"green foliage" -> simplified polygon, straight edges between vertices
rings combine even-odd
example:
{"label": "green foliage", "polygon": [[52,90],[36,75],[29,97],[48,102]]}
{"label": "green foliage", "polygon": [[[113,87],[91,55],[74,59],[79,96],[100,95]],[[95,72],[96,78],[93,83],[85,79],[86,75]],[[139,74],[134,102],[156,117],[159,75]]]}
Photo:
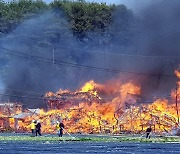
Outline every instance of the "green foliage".
{"label": "green foliage", "polygon": [[[113,42],[119,40],[117,43],[124,44],[124,45],[131,41],[128,39],[132,38],[133,32],[133,28],[134,20],[133,13],[132,11],[127,9],[128,8],[124,5],[107,5],[104,3],[98,4],[100,3],[90,3],[83,1],[78,1],[74,2],[65,0],[56,0],[50,4],[52,8],[54,8],[62,10],[67,16],[69,20],[70,26],[71,29],[74,35],[80,39],[86,38],[89,37],[87,33],[92,32],[98,34],[98,35],[104,37],[102,38]],[[104,38],[106,37],[111,37],[109,38]]]}
{"label": "green foliage", "polygon": [[[83,0],[76,1],[62,0],[56,0],[49,4],[47,4],[40,0],[32,1],[34,0],[20,0],[18,1],[14,1],[7,3],[0,0],[0,32],[5,33],[9,32],[15,28],[15,27],[26,19],[31,17],[36,16],[46,10],[54,10],[67,17],[69,25],[69,29],[71,30],[72,34],[81,40],[82,39],[87,38],[89,33],[93,32],[99,35],[103,35],[109,33],[111,37],[110,40],[117,39],[116,37],[122,36],[121,38],[126,40],[130,37],[131,33],[130,32],[133,19],[133,15],[132,11],[128,10],[125,5],[107,5],[104,3],[98,4],[100,3],[94,3],[87,2]],[[60,20],[64,17],[60,16],[57,16],[57,20]],[[58,29],[58,27],[51,27],[55,29]]]}
{"label": "green foliage", "polygon": [[18,1],[13,1],[6,3],[7,2],[0,1],[0,32],[5,33],[3,32],[8,32],[11,30],[21,22],[25,19],[29,18],[36,14],[40,11],[41,11],[48,8],[47,4],[42,1],[36,0],[38,1],[28,0],[22,0]]}
{"label": "green foliage", "polygon": [[109,31],[109,32],[111,36],[112,42],[117,41],[117,43],[120,43],[124,45],[130,44],[131,42],[132,37],[134,28],[134,18],[133,13],[130,9],[129,11],[126,6],[122,5],[116,5],[118,6],[114,6],[114,10],[112,14],[112,18],[114,19],[111,24]]}
{"label": "green foliage", "polygon": [[74,36],[75,34],[78,38],[82,38],[86,36],[86,32],[92,31],[101,32],[107,30],[111,22],[111,14],[112,6],[109,6],[105,4],[93,3],[89,3],[84,1],[80,1],[74,2],[70,1],[58,0],[60,1],[55,1],[52,3],[51,4],[52,8],[58,8],[64,11],[67,16],[68,16],[71,27],[71,31],[72,29]]}

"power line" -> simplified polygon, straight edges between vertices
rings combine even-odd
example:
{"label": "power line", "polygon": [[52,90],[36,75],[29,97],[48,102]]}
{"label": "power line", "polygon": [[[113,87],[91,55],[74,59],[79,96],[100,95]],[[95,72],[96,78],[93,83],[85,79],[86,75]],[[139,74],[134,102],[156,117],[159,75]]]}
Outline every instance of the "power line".
{"label": "power line", "polygon": [[[49,45],[49,46],[56,47],[62,47],[68,49],[66,48],[71,49],[73,49],[85,51],[92,53],[106,54],[111,55],[116,55],[121,56],[132,57],[147,58],[180,58],[180,55],[175,56],[171,56],[167,55],[169,56],[161,55],[162,56],[157,55],[151,56],[153,55],[138,55],[130,54],[126,54],[111,52],[94,51],[92,50],[75,47],[72,47],[72,48],[68,46],[57,44],[53,44],[48,42],[38,41],[38,42]],[[39,36],[22,35],[16,36],[18,35],[14,36],[15,37],[23,37],[25,36],[35,38],[33,37],[38,38],[43,38]]]}
{"label": "power line", "polygon": [[[18,52],[20,53],[17,52],[15,52],[19,54],[15,54],[11,52],[12,53],[8,52],[0,51],[3,52],[8,55],[13,56],[14,56],[26,59],[30,59],[30,61],[33,57],[40,58],[38,59],[33,59],[39,61],[47,62],[51,63],[53,61],[51,60],[52,61],[47,61],[47,58],[45,61],[45,58],[36,56],[23,53]],[[4,48],[3,49],[5,50],[10,51],[14,51],[16,50],[11,50]]]}
{"label": "power line", "polygon": [[[34,96],[36,97],[32,97],[24,95],[16,95],[5,93],[0,93],[1,96],[7,96],[19,98],[32,99],[43,100],[45,100],[49,97],[45,98],[47,97],[44,97],[44,95],[40,97]],[[154,100],[161,99],[165,99],[163,98],[170,100],[174,100],[168,95],[166,96],[165,96],[162,98],[161,96],[157,97],[159,96],[152,97],[148,97],[142,98],[142,102],[153,101]],[[109,101],[109,99],[104,98],[103,100],[105,101]]]}
{"label": "power line", "polygon": [[180,58],[180,54],[179,56],[168,56],[170,55],[166,56],[162,56],[154,55],[155,56],[147,55],[141,55],[127,54],[117,53],[113,52],[109,52],[95,51],[81,48],[73,47],[72,48],[69,46],[58,45],[50,44],[46,42],[42,42],[40,43],[51,45],[51,46],[62,47],[68,49],[75,49],[85,51],[92,53],[103,54],[111,55],[124,56],[129,57],[144,58]]}
{"label": "power line", "polygon": [[[113,73],[117,73],[132,74],[138,75],[155,76],[163,76],[176,78],[176,76],[175,75],[165,74],[154,74],[156,73],[150,74],[149,73],[137,72],[125,71],[113,69],[100,67],[87,65],[72,63],[73,62],[68,62],[54,59],[54,64],[63,66],[67,65],[66,66],[76,67],[80,68],[78,67],[89,69],[101,71],[104,71]],[[7,52],[3,52],[9,55],[11,55],[21,57],[26,59],[30,59],[35,58],[34,60],[45,62],[52,63],[53,59],[42,57],[34,55],[24,54],[26,53],[19,52],[16,50],[11,50],[6,48],[2,48],[7,51],[11,51],[11,53]],[[12,53],[12,51],[16,53],[21,54],[19,55]]]}
{"label": "power line", "polygon": [[4,93],[5,94],[1,93],[0,94],[2,96],[7,96],[21,98],[34,99],[45,100],[41,97],[36,97],[22,96],[15,95]]}
{"label": "power line", "polygon": [[[41,94],[41,97],[37,96],[31,97],[33,96],[28,96],[24,95],[26,96],[20,95],[14,95],[6,93],[0,93],[0,95],[5,96],[15,97],[20,98],[35,99],[38,99],[45,100],[46,98],[44,94],[38,93],[27,91],[26,91],[15,89],[5,88],[7,89],[14,90],[12,91],[24,92],[37,94]],[[154,100],[163,99],[168,99],[170,102],[170,100],[172,101],[173,99],[171,95],[169,94],[167,95],[157,95],[149,97],[144,97],[140,98],[142,99],[142,102],[146,102],[149,101],[149,102]],[[107,98],[103,99],[105,101],[109,101],[109,99],[105,99]]]}
{"label": "power line", "polygon": [[[10,90],[11,91],[20,92],[32,94],[41,95],[42,96],[44,94],[41,93],[29,91],[27,91],[16,89],[6,88],[4,89],[9,91]],[[1,89],[1,91],[5,91],[3,90]]]}

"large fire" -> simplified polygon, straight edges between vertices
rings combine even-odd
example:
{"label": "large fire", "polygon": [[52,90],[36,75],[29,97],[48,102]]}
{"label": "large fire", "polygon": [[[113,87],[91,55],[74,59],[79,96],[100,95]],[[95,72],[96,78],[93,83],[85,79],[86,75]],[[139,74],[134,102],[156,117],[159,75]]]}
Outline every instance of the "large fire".
{"label": "large fire", "polygon": [[[39,113],[35,113],[31,112],[29,116],[22,118],[17,119],[18,123],[17,130],[29,131],[29,125],[33,119],[40,120],[42,125],[42,132],[48,133],[52,133],[56,130],[55,126],[57,121],[62,121],[65,125],[65,129],[70,133],[122,133],[120,132],[129,133],[127,132],[139,133],[146,130],[147,127],[151,125],[155,132],[160,133],[164,132],[168,133],[174,128],[179,126],[179,108],[178,104],[180,92],[180,82],[177,83],[177,88],[170,93],[172,97],[171,101],[163,98],[161,99],[157,99],[150,103],[146,103],[142,102],[141,95],[141,87],[131,81],[127,83],[123,83],[119,81],[115,80],[109,82],[105,84],[98,84],[92,80],[88,82],[79,90],[72,92],[68,90],[59,90],[57,93],[49,92],[45,94],[45,99],[48,105],[49,111],[40,110]],[[174,71],[178,78],[180,78],[180,71]],[[16,120],[11,120],[10,126],[13,127]]]}

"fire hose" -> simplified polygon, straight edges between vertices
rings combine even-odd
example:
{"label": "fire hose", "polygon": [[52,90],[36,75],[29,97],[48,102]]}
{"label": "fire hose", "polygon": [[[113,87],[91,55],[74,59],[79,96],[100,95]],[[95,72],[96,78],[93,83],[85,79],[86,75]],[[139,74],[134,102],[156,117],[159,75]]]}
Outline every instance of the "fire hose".
{"label": "fire hose", "polygon": [[[77,138],[73,136],[67,131],[63,128],[62,129],[73,139]],[[49,136],[51,134],[46,134],[48,135],[43,135],[45,136]],[[54,130],[54,132],[55,132],[55,131]]]}
{"label": "fire hose", "polygon": [[[146,132],[142,134],[139,138],[145,137],[147,133]],[[149,136],[152,136],[153,134],[151,131],[149,134]],[[154,135],[154,136],[155,136],[156,135]]]}
{"label": "fire hose", "polygon": [[71,139],[75,139],[75,137],[73,136],[67,131],[63,128],[62,129],[71,137],[73,138]]}

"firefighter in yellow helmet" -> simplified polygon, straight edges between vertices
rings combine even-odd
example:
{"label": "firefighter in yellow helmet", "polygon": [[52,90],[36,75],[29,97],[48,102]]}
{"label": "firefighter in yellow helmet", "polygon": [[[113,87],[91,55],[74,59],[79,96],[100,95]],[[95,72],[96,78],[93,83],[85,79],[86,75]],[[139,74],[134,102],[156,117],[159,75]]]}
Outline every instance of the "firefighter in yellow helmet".
{"label": "firefighter in yellow helmet", "polygon": [[58,121],[57,120],[56,127],[58,135],[59,137],[60,135],[60,122]]}
{"label": "firefighter in yellow helmet", "polygon": [[61,137],[62,137],[64,128],[64,124],[61,122],[57,121],[56,128],[58,132],[58,136]]}
{"label": "firefighter in yellow helmet", "polygon": [[36,128],[36,121],[34,120],[33,119],[30,125],[30,127],[32,132],[32,136],[35,136]]}

